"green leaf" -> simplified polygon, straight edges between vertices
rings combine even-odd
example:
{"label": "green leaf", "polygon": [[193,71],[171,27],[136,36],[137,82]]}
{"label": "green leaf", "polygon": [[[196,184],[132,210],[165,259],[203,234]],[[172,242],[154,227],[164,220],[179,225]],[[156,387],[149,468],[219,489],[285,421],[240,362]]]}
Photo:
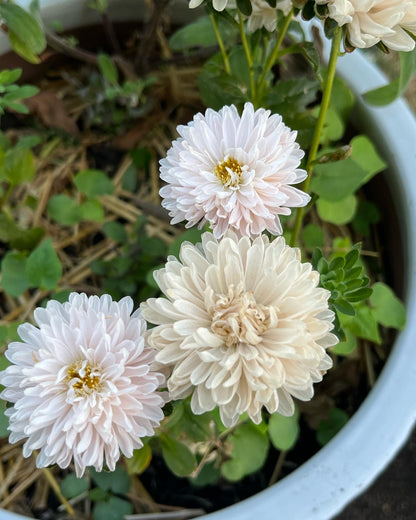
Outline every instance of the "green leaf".
{"label": "green leaf", "polygon": [[197,47],[204,47],[216,45],[217,41],[209,16],[203,16],[179,29],[169,38],[169,44],[172,50],[177,51],[181,51]]}
{"label": "green leaf", "polygon": [[38,228],[32,228],[27,230],[23,230],[18,228],[15,235],[11,241],[10,239],[10,246],[15,249],[22,250],[31,250],[35,248],[44,236],[45,232],[44,228]]}
{"label": "green leaf", "polygon": [[134,450],[131,458],[126,459],[127,470],[129,474],[141,474],[146,470],[150,463],[152,458],[152,454],[150,446],[148,444],[144,444],[142,448]]}
{"label": "green leaf", "polygon": [[88,490],[88,480],[84,477],[79,478],[74,474],[68,474],[61,482],[61,489],[62,493],[65,497],[69,499],[77,496],[83,493]]}
{"label": "green leaf", "polygon": [[128,237],[127,232],[124,225],[118,222],[114,221],[110,221],[103,224],[103,230],[106,236],[117,242],[121,244],[128,242]]}
{"label": "green leaf", "polygon": [[330,348],[330,351],[335,354],[341,356],[347,356],[355,350],[357,346],[357,341],[354,335],[348,330],[346,330],[346,340],[339,343],[333,347]]}
{"label": "green leaf", "polygon": [[7,151],[5,155],[5,164],[4,177],[13,187],[24,182],[29,182],[35,177],[35,157],[30,149],[23,150],[16,147]]}
{"label": "green leaf", "polygon": [[390,287],[380,282],[377,282],[372,286],[373,292],[370,298],[370,302],[373,309],[373,314],[379,323],[387,327],[392,327],[401,330],[403,329],[406,323],[406,309],[404,305],[396,296]]}
{"label": "green leaf", "polygon": [[377,321],[372,310],[367,306],[363,304],[355,306],[356,313],[353,317],[345,315],[340,315],[339,317],[343,328],[351,331],[355,336],[372,341],[378,344],[381,344],[381,339]]}
{"label": "green leaf", "polygon": [[104,77],[109,83],[117,85],[118,83],[118,72],[116,67],[114,63],[110,57],[107,54],[101,53],[98,56],[98,64],[101,71]]}
{"label": "green leaf", "polygon": [[237,427],[233,433],[227,437],[227,442],[232,446],[231,459],[223,463],[221,467],[221,473],[228,481],[236,481],[260,469],[263,465],[266,459],[269,447],[268,435],[251,423],[247,423]]}
{"label": "green leaf", "polygon": [[12,102],[17,101],[31,97],[37,94],[40,90],[36,87],[31,85],[26,85],[19,87],[12,91],[7,93],[3,98],[7,105]]}
{"label": "green leaf", "polygon": [[6,405],[5,401],[4,401],[0,399],[0,438],[6,438],[8,437],[10,433],[8,429],[9,423],[9,418],[5,415]]}
{"label": "green leaf", "polygon": [[[36,56],[46,48],[46,40],[42,29],[37,19],[18,5],[11,3],[0,3],[0,18],[3,18],[9,30],[9,39],[14,50],[29,61],[36,63],[40,61]],[[34,58],[37,58],[35,62]]]}
{"label": "green leaf", "polygon": [[268,433],[272,443],[276,449],[280,450],[287,451],[293,448],[297,441],[300,433],[299,422],[299,414],[296,408],[294,415],[287,417],[283,416],[277,412],[271,415],[269,421]]}
{"label": "green leaf", "polygon": [[124,494],[129,492],[131,481],[130,477],[127,473],[121,466],[117,466],[113,472],[108,471],[104,471],[98,472],[92,467],[90,473],[91,477],[95,484],[105,491],[111,491],[114,493]]}
{"label": "green leaf", "polygon": [[252,14],[252,8],[251,1],[249,0],[237,0],[237,6],[238,8],[244,15],[249,16]]}
{"label": "green leaf", "polygon": [[13,70],[6,69],[0,72],[0,85],[6,85],[14,83],[19,79],[22,73],[22,69],[21,68],[17,68],[15,69],[11,69]]}
{"label": "green leaf", "polygon": [[27,259],[25,254],[10,251],[9,250],[3,258],[1,265],[1,285],[6,293],[15,297],[19,296],[30,287],[30,282],[25,274]]}
{"label": "green leaf", "polygon": [[166,464],[173,473],[178,476],[181,477],[189,476],[196,467],[197,463],[195,456],[186,445],[166,435],[161,436],[162,450],[162,454]]}
{"label": "green leaf", "polygon": [[348,122],[349,115],[354,104],[354,96],[349,87],[345,82],[338,77],[335,78],[331,94],[331,106],[341,117],[344,122]]}
{"label": "green leaf", "polygon": [[323,247],[324,243],[324,232],[321,227],[314,224],[308,224],[303,230],[302,235],[302,239],[306,248],[313,249],[317,247]]}
{"label": "green leaf", "polygon": [[51,197],[47,207],[49,216],[58,223],[70,226],[79,222],[82,217],[81,209],[76,200],[63,194],[58,194]]}
{"label": "green leaf", "polygon": [[58,283],[62,275],[62,265],[52,245],[52,241],[49,237],[41,243],[37,248],[33,250],[27,259],[26,268],[26,275],[31,285],[43,289],[53,289]]}
{"label": "green leaf", "polygon": [[114,191],[114,186],[110,178],[103,172],[99,170],[88,169],[80,172],[74,177],[74,182],[79,191],[90,197],[94,197],[106,194],[112,194]]}
{"label": "green leaf", "polygon": [[376,223],[380,221],[380,212],[375,204],[370,201],[364,200],[360,200],[356,214],[352,223],[354,230],[358,233],[366,236],[370,235],[371,225]]}
{"label": "green leaf", "polygon": [[215,467],[215,462],[207,462],[202,468],[197,477],[188,479],[192,485],[198,487],[204,487],[204,486],[216,484],[220,478],[221,474],[219,468]]}
{"label": "green leaf", "polygon": [[212,417],[210,413],[206,413],[199,415],[195,415],[192,411],[188,402],[184,403],[184,410],[182,418],[180,424],[181,428],[184,432],[191,440],[196,442],[201,441],[205,441],[211,438],[212,434],[210,425]]}
{"label": "green leaf", "polygon": [[87,220],[98,222],[102,222],[104,219],[104,210],[102,205],[100,201],[96,199],[87,200],[87,201],[80,205],[80,208],[82,219]]}
{"label": "green leaf", "polygon": [[317,208],[318,214],[322,220],[338,225],[343,225],[351,221],[355,214],[357,206],[357,199],[354,195],[350,195],[342,199],[334,202],[319,198],[317,201]]}
{"label": "green leaf", "polygon": [[129,515],[133,513],[133,505],[129,502],[118,497],[111,496],[108,501],[102,502],[97,502],[94,508],[93,515],[93,520],[124,520],[125,515]]}
{"label": "green leaf", "polygon": [[362,167],[367,173],[366,177],[364,179],[364,183],[368,182],[374,175],[384,170],[387,166],[385,162],[378,153],[375,147],[368,137],[361,135],[353,138],[350,143],[352,147],[351,157],[355,163]]}
{"label": "green leaf", "polygon": [[416,69],[416,49],[411,52],[399,52],[400,62],[400,74],[398,78],[396,78],[387,85],[378,88],[367,92],[364,95],[365,100],[369,103],[377,106],[389,104],[405,92],[406,88]]}
{"label": "green leaf", "polygon": [[318,427],[317,432],[317,440],[322,446],[328,443],[342,428],[348,421],[349,419],[348,415],[342,410],[335,407],[329,411],[329,415],[328,419],[321,421]]}

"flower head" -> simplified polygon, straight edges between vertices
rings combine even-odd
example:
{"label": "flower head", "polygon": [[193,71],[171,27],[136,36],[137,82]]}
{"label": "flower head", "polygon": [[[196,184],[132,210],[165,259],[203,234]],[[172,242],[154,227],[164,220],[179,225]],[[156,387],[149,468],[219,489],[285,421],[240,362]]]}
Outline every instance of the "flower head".
{"label": "flower head", "polygon": [[50,300],[45,308],[36,308],[35,317],[38,327],[26,323],[17,329],[22,341],[9,344],[6,356],[13,364],[0,374],[0,383],[6,387],[0,397],[15,404],[5,412],[10,418],[10,443],[26,439],[23,449],[24,457],[30,456],[33,450],[41,450],[36,460],[39,468],[55,463],[64,468],[68,466],[73,458],[77,475],[82,476],[86,466],[94,466],[99,472],[103,467],[104,459],[109,469],[113,470],[121,452],[131,457],[134,449],[142,447],[141,437],[152,435],[163,416],[161,408],[165,401],[163,394],[157,392],[157,388],[164,383],[164,376],[150,368],[156,352],[144,344],[145,322],[137,311],[131,315],[134,302],[128,297],[114,303],[108,295],[101,297],[72,293],[65,304]]}
{"label": "flower head", "polygon": [[390,0],[316,0],[317,4],[328,4],[328,14],[341,26],[347,24],[348,39],[351,45],[358,48],[367,48],[381,42],[388,48],[399,51],[411,51],[415,45],[414,40],[406,31],[416,35],[416,1]]}
{"label": "flower head", "polygon": [[292,396],[307,401],[313,396],[313,383],[321,381],[324,373],[333,364],[325,349],[337,343],[338,339],[332,333],[334,314],[328,308],[329,291],[318,287],[319,275],[309,263],[301,263],[299,251],[286,245],[282,236],[270,242],[264,234],[252,241],[247,237],[239,238],[231,231],[218,242],[210,232],[202,235],[202,245],[183,244],[180,253],[180,262],[171,256],[165,267],[155,272],[155,279],[167,298],[150,299],[141,306],[144,318],[157,325],[149,331],[149,343],[158,350],[156,361],[170,370],[168,388],[173,399],[182,398],[192,394],[191,406],[194,413],[201,414],[218,406],[222,420],[226,426],[232,426],[245,411],[255,423],[261,422],[261,409],[263,404],[271,414],[276,411],[289,416],[294,412]]}
{"label": "flower head", "polygon": [[[212,4],[213,4],[214,9],[218,11],[222,11],[226,8],[227,4],[231,2],[233,0],[213,0]],[[195,8],[202,4],[204,0],[190,0],[189,3],[189,7],[191,8]]]}
{"label": "flower head", "polygon": [[283,233],[278,215],[287,215],[291,212],[289,208],[306,205],[310,199],[308,195],[292,186],[306,179],[306,172],[298,167],[304,154],[295,140],[297,133],[285,126],[280,115],[271,115],[269,110],[262,109],[254,110],[252,103],[246,103],[241,117],[234,106],[225,106],[218,112],[208,108],[204,115],[199,112],[188,125],[177,127],[180,137],[174,142],[165,159],[161,160],[160,176],[168,184],[161,188],[162,204],[169,212],[172,224],[187,220],[187,228],[197,224],[201,227],[208,221],[216,238],[220,238],[229,228],[239,235],[255,236],[267,230],[274,234]]}
{"label": "flower head", "polygon": [[252,0],[252,12],[248,19],[247,28],[249,32],[253,32],[258,29],[263,27],[272,33],[276,29],[278,12],[276,11],[281,10],[285,16],[290,12],[292,5],[291,0],[278,0],[276,6],[272,8],[266,0]]}

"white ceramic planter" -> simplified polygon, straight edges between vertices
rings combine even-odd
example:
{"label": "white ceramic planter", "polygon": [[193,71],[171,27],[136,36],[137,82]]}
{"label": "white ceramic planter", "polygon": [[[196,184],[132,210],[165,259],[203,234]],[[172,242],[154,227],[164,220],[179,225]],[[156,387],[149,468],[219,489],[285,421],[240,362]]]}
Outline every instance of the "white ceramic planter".
{"label": "white ceramic planter", "polygon": [[[357,412],[335,438],[298,469],[271,487],[235,505],[203,517],[208,520],[252,520],[257,517],[266,520],[329,520],[369,486],[391,460],[406,440],[416,420],[416,353],[415,348],[416,320],[416,185],[414,173],[416,166],[416,119],[403,100],[399,100],[387,107],[375,108],[367,106],[360,97],[362,93],[385,83],[384,75],[360,53],[356,51],[339,60],[338,74],[348,82],[358,98],[355,121],[373,140],[389,165],[388,181],[399,215],[404,246],[405,268],[404,274],[408,322],[406,329],[398,336],[391,354],[375,386]],[[86,8],[84,0],[41,0],[43,20],[47,21],[60,20],[68,28],[90,24],[97,20],[97,15]],[[114,20],[141,19],[145,14],[137,0],[112,0],[110,4],[110,15]],[[173,11],[177,22],[192,17],[186,1],[176,0]],[[24,517],[0,509],[0,520],[22,520]],[[0,55],[9,49],[7,38],[0,34]]]}

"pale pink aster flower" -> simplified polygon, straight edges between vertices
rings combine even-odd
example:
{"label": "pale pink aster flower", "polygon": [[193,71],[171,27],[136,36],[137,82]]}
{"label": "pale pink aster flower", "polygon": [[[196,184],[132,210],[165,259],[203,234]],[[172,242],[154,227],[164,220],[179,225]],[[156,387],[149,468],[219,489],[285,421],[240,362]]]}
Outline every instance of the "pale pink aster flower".
{"label": "pale pink aster flower", "polygon": [[340,26],[347,24],[348,39],[353,47],[366,48],[373,46],[380,42],[390,49],[398,51],[412,51],[415,46],[414,40],[406,31],[416,35],[416,0],[315,0],[319,4],[327,4],[329,8],[329,16],[335,20]]}
{"label": "pale pink aster flower", "polygon": [[144,344],[146,325],[138,310],[132,314],[133,303],[129,296],[115,303],[108,294],[101,297],[72,293],[66,303],[50,301],[45,308],[35,309],[36,327],[27,323],[20,326],[18,332],[23,342],[10,343],[5,356],[13,364],[0,373],[0,383],[6,387],[0,397],[15,404],[4,412],[10,417],[10,442],[14,443],[24,439],[23,455],[28,458],[34,450],[40,450],[36,462],[38,467],[45,467],[55,463],[66,469],[73,458],[77,475],[81,476],[87,466],[94,466],[97,471],[101,471],[104,463],[113,471],[121,452],[128,457],[133,456],[133,450],[142,447],[141,437],[151,436],[163,417],[162,407],[166,401],[163,394],[156,391],[166,381],[162,374],[151,369],[156,351]]}
{"label": "pale pink aster flower", "polygon": [[161,188],[162,204],[169,212],[173,224],[187,220],[186,228],[199,224],[200,229],[207,221],[211,226],[215,237],[220,238],[229,229],[234,230],[238,235],[255,236],[266,230],[274,234],[283,233],[278,215],[289,215],[291,207],[305,206],[310,200],[309,195],[291,186],[304,180],[308,174],[298,166],[304,154],[296,140],[297,132],[289,129],[282,121],[281,116],[264,109],[254,110],[252,103],[246,103],[241,117],[234,105],[223,107],[219,112],[209,109],[204,114],[198,113],[188,125],[178,127],[179,138],[174,141],[165,158],[160,161],[160,176],[168,184]]}
{"label": "pale pink aster flower", "polygon": [[148,342],[158,350],[156,361],[169,370],[168,387],[172,399],[180,399],[192,394],[191,405],[194,414],[202,414],[218,406],[222,421],[227,427],[235,424],[241,414],[246,413],[256,423],[261,422],[261,410],[264,405],[270,413],[278,412],[288,416],[294,413],[293,397],[307,401],[313,396],[313,383],[321,381],[324,373],[333,365],[326,349],[339,341],[332,333],[334,314],[328,307],[329,291],[318,287],[319,275],[310,264],[300,262],[300,251],[286,245],[284,239],[280,237],[271,242],[264,234],[252,240],[248,237],[238,238],[233,232],[229,232],[218,242],[211,233],[203,233],[202,244],[183,243],[180,252],[180,261],[170,256],[165,267],[155,272],[155,279],[166,298],[151,298],[141,305],[143,317],[157,326],[149,330]]}

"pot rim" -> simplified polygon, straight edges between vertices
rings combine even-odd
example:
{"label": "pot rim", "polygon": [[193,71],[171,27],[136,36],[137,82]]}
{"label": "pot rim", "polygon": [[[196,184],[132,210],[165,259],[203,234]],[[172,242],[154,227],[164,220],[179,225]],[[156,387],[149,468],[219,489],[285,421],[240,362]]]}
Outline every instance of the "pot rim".
{"label": "pot rim", "polygon": [[[339,59],[337,72],[350,86],[357,98],[356,118],[389,164],[388,183],[393,193],[403,231],[405,270],[405,299],[407,306],[407,326],[397,337],[391,353],[375,385],[357,411],[339,433],[316,454],[289,475],[269,488],[239,503],[202,517],[208,520],[252,520],[258,515],[264,520],[275,520],[276,516],[293,520],[329,520],[367,488],[387,465],[407,439],[416,420],[414,397],[416,393],[416,364],[408,361],[414,359],[414,339],[416,335],[416,219],[416,184],[414,180],[414,168],[416,164],[416,118],[404,101],[400,99],[385,107],[372,107],[363,102],[362,93],[387,83],[386,79],[376,66],[358,50]],[[98,15],[87,8],[84,0],[41,0],[42,17],[45,21],[64,20],[67,28],[93,23],[98,20]],[[137,9],[137,0],[110,0],[110,15],[116,20],[127,19],[135,8],[143,18],[143,10]],[[175,0],[175,19],[183,21],[194,17],[185,0]],[[22,520],[26,517],[0,509],[1,520]],[[7,38],[0,34],[0,55],[10,49]],[[27,6],[30,0],[19,0],[20,5]],[[310,25],[304,25],[305,30],[310,30]]]}

